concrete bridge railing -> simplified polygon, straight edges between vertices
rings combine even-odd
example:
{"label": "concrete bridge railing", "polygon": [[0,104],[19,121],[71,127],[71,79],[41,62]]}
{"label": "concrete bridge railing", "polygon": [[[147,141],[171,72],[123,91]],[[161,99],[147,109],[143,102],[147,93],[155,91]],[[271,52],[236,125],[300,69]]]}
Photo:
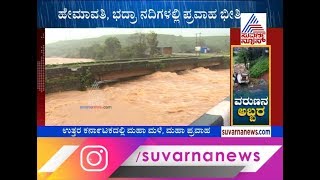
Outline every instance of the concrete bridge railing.
{"label": "concrete bridge railing", "polygon": [[227,97],[222,101],[207,112],[192,123],[191,122],[190,126],[230,126],[230,97]]}
{"label": "concrete bridge railing", "polygon": [[219,68],[224,66],[224,64],[228,64],[229,56],[219,56],[215,57],[211,57],[199,59],[198,57],[186,58],[175,58],[155,60],[151,60],[123,62],[103,63],[98,62],[92,63],[81,63],[81,65],[64,65],[51,67],[46,65],[46,70],[45,74],[46,80],[45,88],[46,88],[45,92],[50,93],[62,91],[75,90],[84,90],[88,86],[92,85],[91,81],[94,82],[94,80],[99,81],[112,81],[141,76],[151,74],[158,71],[164,71],[169,72],[180,71],[200,67]]}

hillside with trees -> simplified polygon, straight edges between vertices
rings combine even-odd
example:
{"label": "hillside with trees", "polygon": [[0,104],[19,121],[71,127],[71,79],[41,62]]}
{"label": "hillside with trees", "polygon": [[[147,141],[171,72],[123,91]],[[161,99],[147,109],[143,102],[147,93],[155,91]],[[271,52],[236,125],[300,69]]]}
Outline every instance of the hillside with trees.
{"label": "hillside with trees", "polygon": [[[152,57],[157,56],[158,52],[158,47],[172,47],[174,53],[193,53],[195,45],[195,37],[187,37],[170,35],[158,34],[151,32],[149,33],[140,33],[121,35],[108,35],[95,38],[90,38],[78,40],[59,41],[59,42],[48,44],[46,46],[46,57],[55,57],[78,58],[87,58],[99,60],[106,59],[139,58],[147,56]],[[210,48],[211,52],[218,53],[228,53],[230,41],[228,36],[203,36],[200,41],[200,45]]]}
{"label": "hillside with trees", "polygon": [[269,48],[265,47],[260,47],[252,48],[254,47],[245,48],[241,47],[243,48],[236,48],[234,52],[234,64],[237,64],[242,63],[245,65],[246,69],[248,69],[252,78],[257,78],[261,76],[265,73],[269,71]]}

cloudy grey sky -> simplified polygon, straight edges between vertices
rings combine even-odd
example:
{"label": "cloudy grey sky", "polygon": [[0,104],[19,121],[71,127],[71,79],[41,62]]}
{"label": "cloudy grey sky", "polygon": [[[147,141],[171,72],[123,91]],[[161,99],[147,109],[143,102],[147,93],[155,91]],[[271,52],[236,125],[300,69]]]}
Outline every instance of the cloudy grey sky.
{"label": "cloudy grey sky", "polygon": [[219,29],[215,28],[210,29],[206,28],[207,29],[193,28],[142,28],[87,28],[45,28],[45,44],[51,43],[64,40],[71,40],[89,38],[99,37],[104,35],[121,34],[133,34],[138,32],[147,33],[153,31],[159,34],[177,35],[177,36],[181,35],[187,37],[194,37],[196,33],[201,33],[201,36],[229,36],[230,32],[230,28],[223,28]]}

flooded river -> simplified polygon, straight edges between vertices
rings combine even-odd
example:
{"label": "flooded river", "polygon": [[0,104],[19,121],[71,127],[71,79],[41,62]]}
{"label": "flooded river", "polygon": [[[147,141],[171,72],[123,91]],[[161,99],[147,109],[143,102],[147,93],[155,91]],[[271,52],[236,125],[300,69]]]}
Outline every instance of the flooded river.
{"label": "flooded river", "polygon": [[46,66],[48,64],[62,64],[75,63],[88,62],[92,62],[96,61],[92,59],[76,58],[68,58],[52,57],[47,57],[45,58],[45,62]]}
{"label": "flooded river", "polygon": [[[228,69],[224,70],[211,70],[204,68],[195,68],[197,69],[183,71],[178,73],[170,72],[158,72],[131,80],[109,85],[97,90],[79,91],[69,91],[57,93],[47,94],[45,99],[46,121],[46,125],[188,125],[221,101],[226,97],[230,95],[230,72]],[[93,105],[101,107],[101,109],[92,109],[82,108]]]}

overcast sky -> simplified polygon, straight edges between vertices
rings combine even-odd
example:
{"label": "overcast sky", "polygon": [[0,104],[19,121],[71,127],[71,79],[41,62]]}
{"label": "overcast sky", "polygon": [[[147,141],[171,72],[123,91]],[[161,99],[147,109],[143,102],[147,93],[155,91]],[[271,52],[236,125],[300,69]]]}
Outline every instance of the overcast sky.
{"label": "overcast sky", "polygon": [[66,40],[71,40],[89,38],[99,37],[104,35],[121,34],[133,34],[137,32],[147,33],[153,31],[159,34],[163,34],[174,35],[178,36],[181,35],[185,37],[195,37],[195,33],[201,33],[201,36],[229,36],[230,28],[221,28],[219,29],[215,28],[210,29],[206,28],[207,29],[191,28],[179,28],[181,29],[175,28],[137,28],[45,28],[45,43],[47,44],[59,41]]}

